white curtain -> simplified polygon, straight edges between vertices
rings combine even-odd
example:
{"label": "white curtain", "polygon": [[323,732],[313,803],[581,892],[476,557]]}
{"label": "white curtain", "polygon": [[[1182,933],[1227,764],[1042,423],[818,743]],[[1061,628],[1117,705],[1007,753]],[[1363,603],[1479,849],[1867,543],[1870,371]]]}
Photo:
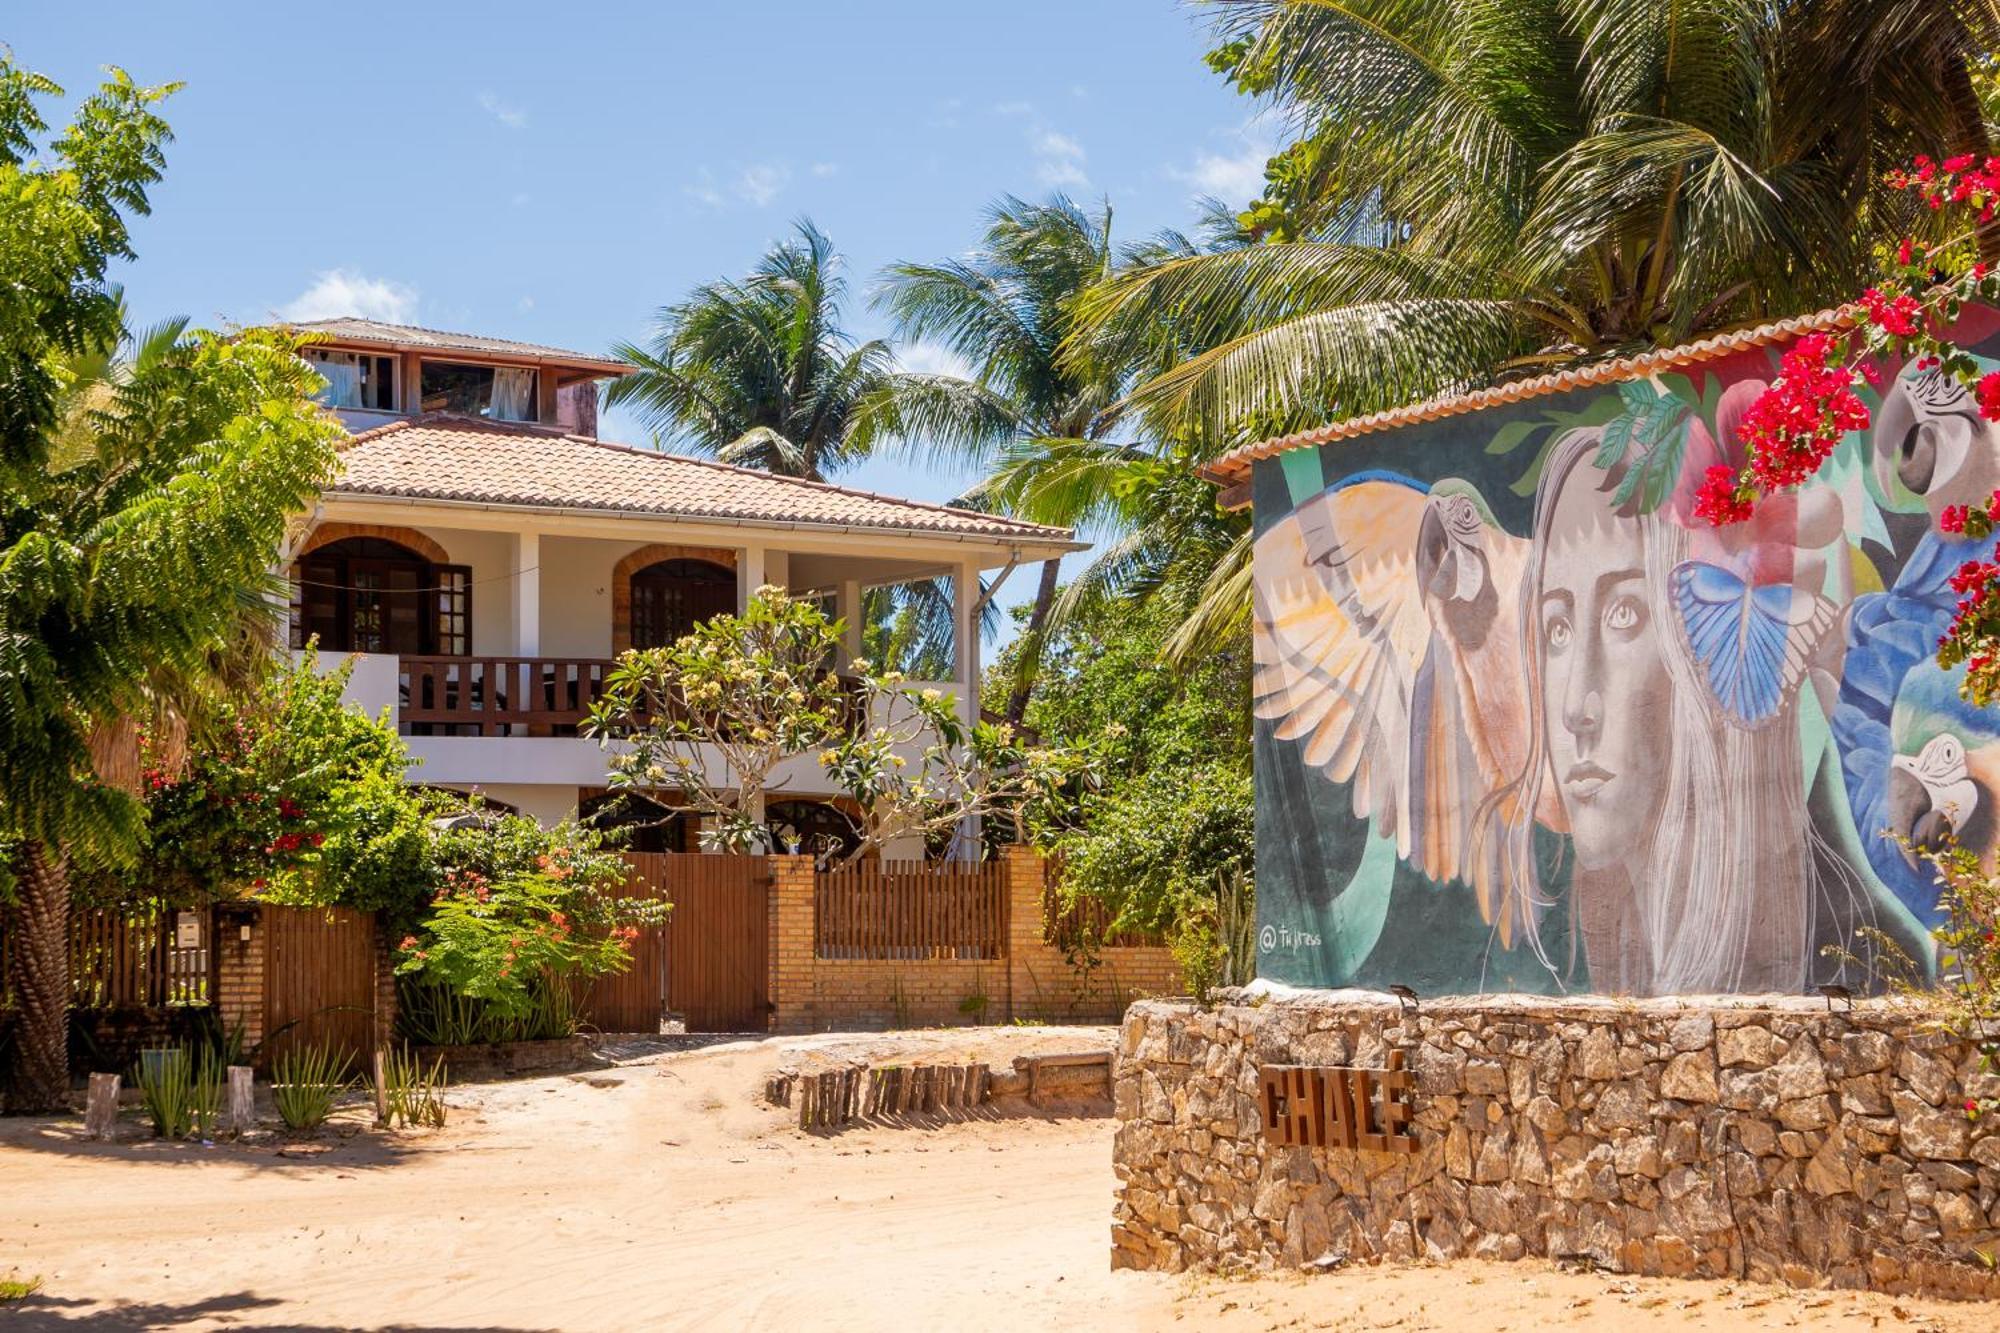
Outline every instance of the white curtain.
{"label": "white curtain", "polygon": [[533,419],[533,396],[537,373],[530,369],[500,369],[494,370],[492,393],[488,415],[493,419],[523,421]]}
{"label": "white curtain", "polygon": [[326,406],[337,408],[358,408],[362,405],[359,363],[353,355],[336,353],[316,358],[313,366],[328,383],[329,388],[322,400]]}

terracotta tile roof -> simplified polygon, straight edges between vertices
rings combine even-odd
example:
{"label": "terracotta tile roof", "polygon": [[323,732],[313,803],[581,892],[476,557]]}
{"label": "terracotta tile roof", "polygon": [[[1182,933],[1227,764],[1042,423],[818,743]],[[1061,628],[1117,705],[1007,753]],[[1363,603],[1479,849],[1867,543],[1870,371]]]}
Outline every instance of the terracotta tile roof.
{"label": "terracotta tile roof", "polygon": [[1640,378],[1663,369],[1713,360],[1751,349],[1790,340],[1808,332],[1851,328],[1858,318],[1859,307],[1850,305],[1705,338],[1684,345],[1591,364],[1469,392],[1440,397],[1242,446],[1201,466],[1200,475],[1216,484],[1231,485],[1247,480],[1252,462],[1299,447],[1317,445],[1398,427],[1476,411],[1488,407],[1616,381]]}
{"label": "terracotta tile roof", "polygon": [[296,322],[290,327],[323,333],[338,343],[378,344],[403,349],[462,353],[556,362],[568,365],[600,367],[608,374],[623,374],[632,367],[613,358],[536,344],[349,317]]}
{"label": "terracotta tile roof", "polygon": [[864,528],[917,534],[1027,542],[1041,548],[1083,549],[1069,531],[972,511],[896,498],[573,435],[554,427],[433,413],[395,422],[354,435],[342,453],[343,474],[329,492],[336,495],[377,496],[772,524]]}

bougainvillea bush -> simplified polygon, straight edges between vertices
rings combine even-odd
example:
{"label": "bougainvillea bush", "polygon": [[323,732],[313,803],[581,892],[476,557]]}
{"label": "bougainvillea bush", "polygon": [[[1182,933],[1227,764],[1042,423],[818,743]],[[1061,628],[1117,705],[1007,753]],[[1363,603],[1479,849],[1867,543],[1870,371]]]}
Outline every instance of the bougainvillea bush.
{"label": "bougainvillea bush", "polygon": [[322,675],[310,654],[295,664],[278,666],[237,700],[223,703],[214,735],[198,739],[177,769],[164,761],[165,746],[148,737],[143,777],[148,850],[124,887],[187,904],[245,895],[276,902],[383,910],[406,921],[427,901],[433,882],[431,821],[453,798],[406,785],[407,750],[391,725],[344,704],[342,697],[349,669],[345,664]]}
{"label": "bougainvillea bush", "polygon": [[[1890,173],[1890,184],[1913,192],[1931,212],[1964,222],[1961,230],[1931,244],[1906,236],[1885,260],[1878,282],[1861,293],[1854,307],[1855,323],[1846,333],[1814,333],[1798,340],[1782,358],[1780,374],[1747,410],[1736,432],[1746,460],[1739,468],[1719,464],[1708,471],[1695,512],[1718,527],[1749,520],[1761,499],[1797,486],[1820,473],[1844,435],[1870,425],[1869,409],[1856,390],[1861,383],[1881,384],[1887,371],[1908,363],[1955,378],[1971,390],[1983,419],[2000,422],[2000,371],[1986,371],[1950,334],[1966,304],[2000,297],[2000,276],[1980,255],[1980,232],[1993,227],[2000,198],[2000,156],[1979,160],[1967,154],[1939,162],[1920,156],[1911,170]],[[1940,666],[1966,665],[1963,695],[1982,707],[2000,696],[2000,552],[1994,559],[1966,561],[1951,584],[1961,600],[1939,647]],[[1944,532],[1986,537],[2000,524],[2000,491],[1983,503],[1949,507],[1938,519]]]}
{"label": "bougainvillea bush", "polygon": [[472,1004],[451,1007],[415,990],[416,1015],[436,1029],[416,1034],[426,1039],[450,1041],[566,1035],[583,1019],[582,998],[591,981],[629,966],[631,945],[641,928],[663,924],[669,907],[659,900],[620,896],[628,874],[622,858],[603,847],[597,835],[570,823],[546,831],[524,816],[504,816],[467,823],[440,835],[435,849],[440,882],[419,923],[401,938],[397,971],[417,988],[441,989]]}

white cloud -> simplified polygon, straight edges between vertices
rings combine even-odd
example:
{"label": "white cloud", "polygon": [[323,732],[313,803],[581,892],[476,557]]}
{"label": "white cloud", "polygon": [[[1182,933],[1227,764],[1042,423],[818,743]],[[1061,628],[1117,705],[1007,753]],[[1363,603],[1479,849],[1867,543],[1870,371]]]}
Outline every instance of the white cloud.
{"label": "white cloud", "polygon": [[[696,180],[684,187],[684,193],[705,207],[719,210],[733,200],[761,208],[770,204],[789,184],[792,178],[791,167],[782,163],[755,163],[742,168],[725,184],[707,167],[700,168]],[[814,175],[830,175],[836,168],[831,164],[819,164],[829,168],[824,173],[815,165]]]}
{"label": "white cloud", "polygon": [[509,129],[522,129],[528,124],[528,116],[525,110],[502,101],[497,95],[491,92],[482,92],[478,98],[479,106]]}
{"label": "white cloud", "polygon": [[351,316],[393,323],[411,323],[416,313],[418,298],[416,289],[384,279],[373,278],[351,270],[337,268],[320,272],[302,293],[275,311],[279,318],[290,321],[300,321]]}
{"label": "white cloud", "polygon": [[921,341],[900,345],[895,352],[899,368],[909,373],[947,375],[963,379],[974,379],[974,370],[970,362],[949,347],[934,343]]}
{"label": "white cloud", "polygon": [[1056,188],[1088,186],[1089,180],[1084,169],[1085,149],[1076,139],[1052,129],[1042,128],[1031,133],[1030,142],[1037,166],[1037,174],[1044,184]]}
{"label": "white cloud", "polygon": [[524,295],[517,301],[517,309],[522,313],[531,312],[535,307],[535,299],[530,295]]}
{"label": "white cloud", "polygon": [[832,162],[814,162],[810,169],[812,176],[819,178],[831,178],[839,172],[839,164]]}
{"label": "white cloud", "polygon": [[1227,133],[1215,136],[1228,142],[1218,150],[1197,149],[1191,163],[1183,167],[1168,167],[1167,174],[1173,179],[1194,187],[1198,194],[1215,197],[1230,205],[1241,205],[1261,195],[1265,186],[1264,173],[1266,162],[1276,152],[1276,145],[1263,117],[1258,117]]}
{"label": "white cloud", "polygon": [[1003,116],[1024,116],[1032,114],[1034,110],[1033,103],[1023,100],[1001,102],[994,104],[992,108],[994,113]]}
{"label": "white cloud", "polygon": [[735,192],[739,198],[758,207],[766,206],[780,193],[789,182],[791,175],[789,168],[773,164],[752,164],[742,170],[735,183]]}

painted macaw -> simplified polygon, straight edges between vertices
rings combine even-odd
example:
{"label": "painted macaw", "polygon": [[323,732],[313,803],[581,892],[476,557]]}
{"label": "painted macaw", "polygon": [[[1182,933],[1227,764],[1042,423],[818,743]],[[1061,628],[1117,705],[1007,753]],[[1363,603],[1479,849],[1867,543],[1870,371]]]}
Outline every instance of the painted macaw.
{"label": "painted macaw", "polygon": [[1964,671],[1947,672],[1935,664],[1936,645],[1951,619],[1955,599],[1947,580],[1964,560],[1985,553],[1985,544],[1948,539],[1934,532],[1922,538],[1890,590],[1856,597],[1850,612],[1839,696],[1831,721],[1854,822],[1875,873],[1922,922],[1934,926],[1941,919],[1935,877],[1929,866],[1899,844],[1898,837],[1920,846],[1939,846],[1947,835],[1991,860],[1994,849],[1995,800],[2000,797],[2000,716],[1965,703],[1956,693]]}

